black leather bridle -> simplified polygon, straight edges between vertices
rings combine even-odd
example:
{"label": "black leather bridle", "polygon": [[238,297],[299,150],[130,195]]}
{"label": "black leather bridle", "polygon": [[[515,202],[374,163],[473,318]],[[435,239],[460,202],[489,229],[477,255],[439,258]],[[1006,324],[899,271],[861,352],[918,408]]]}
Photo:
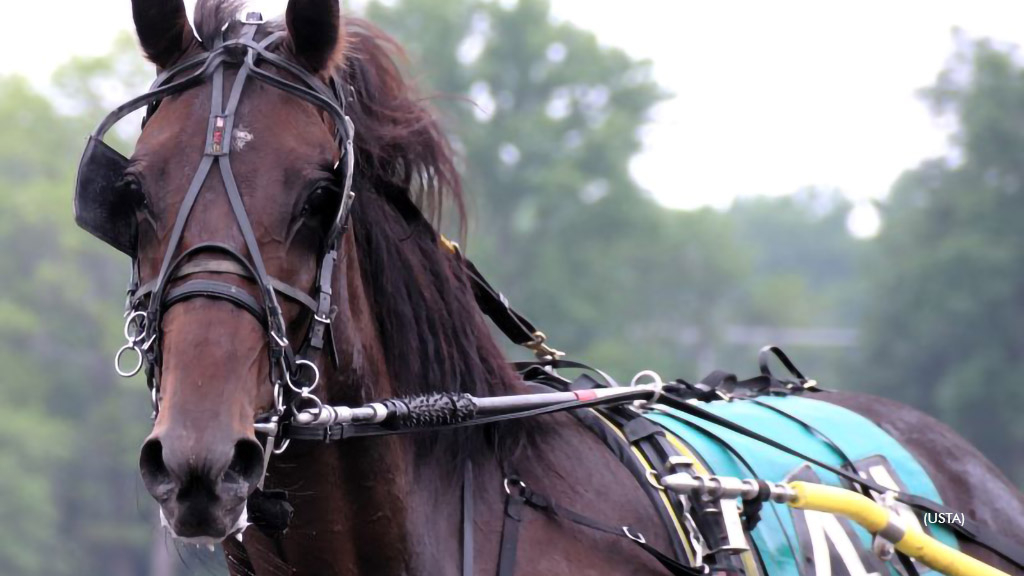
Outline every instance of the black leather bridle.
{"label": "black leather bridle", "polygon": [[[266,459],[275,449],[281,419],[301,405],[321,404],[312,393],[320,378],[317,360],[326,347],[336,366],[337,355],[330,327],[332,316],[332,282],[339,243],[346,230],[354,194],[352,190],[354,128],[345,110],[345,99],[340,80],[334,76],[326,83],[296,64],[270,50],[286,36],[284,32],[275,32],[256,42],[255,35],[263,21],[260,13],[249,13],[241,18],[243,29],[236,39],[224,40],[223,33],[211,49],[162,72],[147,93],[130,100],[110,113],[92,134],[82,158],[76,183],[75,214],[78,225],[132,257],[132,273],[127,292],[124,333],[127,341],[114,359],[118,373],[129,378],[145,368],[155,418],[160,408],[161,319],[174,304],[197,298],[224,299],[248,312],[260,322],[266,332],[275,404],[269,413],[257,416],[257,430],[267,434]],[[284,283],[268,274],[230,164],[231,142],[239,100],[250,77],[310,102],[327,112],[333,124],[341,158],[335,170],[342,194],[322,247],[313,292]],[[130,161],[102,142],[103,135],[128,113],[146,106],[149,119],[162,99],[203,84],[212,77],[212,102],[204,153],[181,204],[156,278],[140,286],[135,214],[125,214],[125,201],[114,193]],[[215,167],[219,171],[232,211],[250,258],[225,243],[205,242],[179,252],[182,237],[201,190]],[[296,302],[311,315],[303,341],[296,349],[289,340],[279,295]],[[237,285],[218,280],[188,278],[198,273],[243,277],[258,288],[255,296]],[[225,70],[229,65],[239,68],[225,100]],[[122,369],[122,359],[132,351],[137,355],[137,365]],[[287,78],[259,67],[262,62],[288,74]],[[194,259],[201,254],[217,254],[215,258]]]}

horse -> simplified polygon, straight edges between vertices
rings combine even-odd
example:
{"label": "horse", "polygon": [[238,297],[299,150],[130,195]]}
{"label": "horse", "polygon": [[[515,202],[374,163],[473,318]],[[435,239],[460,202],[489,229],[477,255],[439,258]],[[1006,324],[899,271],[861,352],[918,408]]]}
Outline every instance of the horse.
{"label": "horse", "polygon": [[[124,350],[145,364],[156,420],[140,451],[140,473],[170,532],[190,543],[221,543],[232,575],[442,575],[495,573],[502,554],[510,481],[611,525],[635,527],[654,550],[671,550],[671,539],[637,481],[580,420],[563,413],[420,434],[349,438],[337,443],[297,441],[271,443],[283,421],[260,416],[280,414],[291,406],[359,405],[378,399],[442,393],[508,397],[532,392],[506,361],[476,302],[465,259],[446,249],[433,224],[442,212],[466,213],[456,161],[437,117],[402,73],[400,46],[370,23],[340,13],[338,0],[289,0],[283,20],[265,21],[234,0],[199,0],[193,33],[182,0],[132,0],[133,17],[141,49],[160,72],[154,91],[132,105],[148,105],[147,119],[131,158],[118,159],[92,141],[79,176],[79,221],[136,261]],[[897,439],[923,464],[949,507],[969,512],[977,523],[1024,546],[1024,499],[994,465],[948,427],[909,407],[862,394],[822,392],[819,397],[865,416]],[[627,538],[577,526],[562,516],[525,512],[517,541],[519,574],[664,574],[664,565]],[[250,498],[258,492],[285,494],[293,515],[286,532],[275,534],[248,527]],[[988,549],[964,538],[961,548],[993,566],[1016,569]],[[96,168],[115,166],[116,178]]]}

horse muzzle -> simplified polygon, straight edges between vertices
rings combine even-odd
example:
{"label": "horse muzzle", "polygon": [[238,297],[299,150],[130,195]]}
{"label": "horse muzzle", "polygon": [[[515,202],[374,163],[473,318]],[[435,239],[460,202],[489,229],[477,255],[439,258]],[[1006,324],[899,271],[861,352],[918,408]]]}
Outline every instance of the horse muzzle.
{"label": "horse muzzle", "polygon": [[207,451],[201,455],[191,450],[176,449],[174,443],[152,436],[143,446],[140,458],[140,471],[147,490],[160,506],[162,524],[177,538],[197,544],[214,544],[248,526],[246,504],[248,497],[255,490],[262,475],[263,451],[257,441],[244,438],[237,441],[231,450]]}

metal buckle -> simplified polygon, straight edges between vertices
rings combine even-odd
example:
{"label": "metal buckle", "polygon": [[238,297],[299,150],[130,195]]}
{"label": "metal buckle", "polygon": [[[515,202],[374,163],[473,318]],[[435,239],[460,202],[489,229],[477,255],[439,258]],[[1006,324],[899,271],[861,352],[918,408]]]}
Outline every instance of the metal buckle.
{"label": "metal buckle", "polygon": [[255,11],[243,10],[238,15],[238,20],[245,24],[257,25],[264,24],[266,21],[261,12]]}

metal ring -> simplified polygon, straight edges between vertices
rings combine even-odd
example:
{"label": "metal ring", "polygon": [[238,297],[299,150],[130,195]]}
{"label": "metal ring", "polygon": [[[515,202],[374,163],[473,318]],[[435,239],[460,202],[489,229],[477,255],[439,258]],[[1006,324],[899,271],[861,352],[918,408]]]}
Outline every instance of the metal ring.
{"label": "metal ring", "polygon": [[504,489],[507,495],[511,495],[512,491],[510,485],[510,481],[518,485],[519,491],[521,495],[526,489],[526,484],[522,480],[518,479],[513,479],[506,477],[503,482]]}
{"label": "metal ring", "polygon": [[[138,310],[130,313],[126,316],[126,320],[123,331],[124,336],[127,341],[132,343],[137,342],[145,332],[145,323],[148,318],[145,311]],[[132,332],[129,331],[133,324],[137,327],[136,331]],[[141,323],[134,322],[139,316],[142,319]]]}
{"label": "metal ring", "polygon": [[325,407],[321,400],[315,396],[308,393],[312,389],[305,388],[297,392],[301,395],[297,397],[291,403],[293,412],[296,414],[306,411],[304,409],[300,409],[302,400],[309,400],[313,402],[315,410],[316,410],[313,416],[313,420],[315,421],[319,420],[322,412],[324,411]]}
{"label": "metal ring", "polygon": [[320,377],[319,369],[313,362],[303,359],[295,360],[295,366],[308,366],[313,372],[313,382],[307,386],[309,387],[297,388],[292,381],[291,377],[287,370],[285,370],[285,380],[288,386],[295,392],[306,396],[311,391],[315,389],[319,381]]}
{"label": "metal ring", "polygon": [[[143,366],[144,360],[141,350],[133,343],[129,342],[120,348],[116,354],[114,363],[116,372],[121,376],[127,378],[132,377],[139,373]],[[137,355],[137,365],[131,370],[122,370],[120,363],[123,356],[127,350],[133,350]]]}
{"label": "metal ring", "polygon": [[643,370],[635,375],[630,382],[630,387],[635,387],[639,385],[639,381],[642,377],[647,376],[652,379],[652,384],[663,385],[663,380],[657,372],[650,370]]}

